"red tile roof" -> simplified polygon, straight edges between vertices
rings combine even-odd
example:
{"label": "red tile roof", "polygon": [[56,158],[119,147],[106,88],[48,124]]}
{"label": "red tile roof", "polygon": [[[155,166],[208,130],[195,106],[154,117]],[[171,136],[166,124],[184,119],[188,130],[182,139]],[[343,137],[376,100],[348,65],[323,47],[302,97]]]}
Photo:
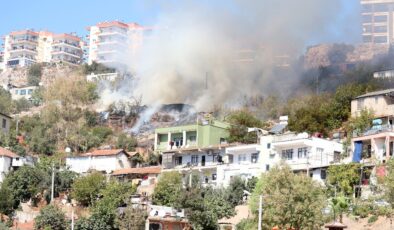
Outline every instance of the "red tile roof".
{"label": "red tile roof", "polygon": [[18,155],[7,149],[2,147],[0,147],[0,156],[4,156],[12,158],[15,158],[20,157]]}
{"label": "red tile roof", "polygon": [[114,175],[118,175],[135,174],[160,174],[161,170],[161,167],[159,166],[153,166],[151,167],[131,168],[126,168],[118,170],[116,170],[111,174]]}
{"label": "red tile roof", "polygon": [[22,30],[18,31],[14,31],[9,34],[12,35],[21,35],[26,34],[35,35],[39,35],[39,33],[31,30]]}
{"label": "red tile roof", "polygon": [[110,22],[102,22],[97,24],[98,27],[102,28],[115,26],[119,27],[128,28],[128,24],[122,22],[116,21],[112,21]]}
{"label": "red tile roof", "polygon": [[122,149],[106,149],[102,150],[94,150],[94,151],[79,155],[82,156],[112,156],[117,155],[121,153],[123,153],[127,155],[128,156],[130,156],[129,153],[128,153]]}
{"label": "red tile roof", "polygon": [[77,41],[80,41],[80,38],[74,35],[70,34],[62,33],[64,34],[56,34],[55,33],[54,38],[65,38]]}

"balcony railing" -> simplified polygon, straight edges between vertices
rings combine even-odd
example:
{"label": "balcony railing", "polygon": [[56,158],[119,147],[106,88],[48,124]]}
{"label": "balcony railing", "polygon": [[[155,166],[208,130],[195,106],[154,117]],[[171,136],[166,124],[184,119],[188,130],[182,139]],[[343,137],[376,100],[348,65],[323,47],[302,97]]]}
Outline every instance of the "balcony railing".
{"label": "balcony railing", "polygon": [[54,41],[53,44],[54,45],[59,45],[64,44],[72,46],[76,48],[80,48],[79,44],[74,42],[70,42],[66,40],[56,40],[58,41]]}
{"label": "balcony railing", "polygon": [[355,131],[353,133],[353,137],[359,137],[364,136],[373,135],[385,132],[389,132],[394,131],[393,125],[387,124],[385,125],[380,125],[371,127],[373,128],[367,129],[367,130],[363,132],[359,132]]}

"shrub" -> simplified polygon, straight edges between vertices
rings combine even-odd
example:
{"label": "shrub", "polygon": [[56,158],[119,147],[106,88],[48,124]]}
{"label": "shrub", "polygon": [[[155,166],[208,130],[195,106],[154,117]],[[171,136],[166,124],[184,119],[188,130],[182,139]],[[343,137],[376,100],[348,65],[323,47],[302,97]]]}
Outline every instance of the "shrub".
{"label": "shrub", "polygon": [[101,189],[105,187],[105,176],[98,172],[95,172],[91,174],[77,179],[76,179],[72,186],[72,197],[85,206],[92,205],[97,197]]}
{"label": "shrub", "polygon": [[39,214],[35,219],[34,229],[39,230],[45,229],[58,230],[66,230],[67,228],[67,222],[65,218],[65,215],[60,209],[53,205],[49,205],[41,209]]}
{"label": "shrub", "polygon": [[378,216],[374,215],[373,215],[369,217],[368,222],[369,223],[373,223],[377,221],[378,220]]}

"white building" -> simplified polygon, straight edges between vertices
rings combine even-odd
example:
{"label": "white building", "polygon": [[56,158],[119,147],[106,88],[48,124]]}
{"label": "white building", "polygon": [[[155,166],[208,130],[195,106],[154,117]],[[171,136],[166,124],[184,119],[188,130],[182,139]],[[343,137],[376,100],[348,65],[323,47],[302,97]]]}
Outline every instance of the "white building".
{"label": "white building", "polygon": [[190,183],[190,175],[197,176],[200,182],[204,185],[209,185],[216,186],[217,182],[217,169],[219,165],[223,164],[223,157],[225,153],[225,149],[221,147],[211,147],[209,148],[191,148],[167,150],[162,151],[162,165],[163,169],[162,172],[173,171],[177,171],[182,174],[183,178],[184,184]]}
{"label": "white building", "polygon": [[[6,148],[0,147],[0,182],[2,182],[6,174],[10,171],[11,171],[13,164],[14,161],[19,161],[19,156]],[[14,166],[18,166],[20,165],[16,165]],[[15,164],[17,164],[16,162]]]}
{"label": "white building", "polygon": [[114,73],[110,73],[96,74],[92,73],[88,75],[86,75],[86,80],[91,82],[108,81],[112,82],[116,80],[119,76],[119,73],[115,72]]}
{"label": "white building", "polygon": [[89,52],[88,63],[90,64],[93,62],[101,63],[112,67],[116,67],[120,64],[130,64],[130,58],[134,57],[138,52],[147,33],[151,32],[151,29],[143,27],[135,23],[125,23],[118,21],[112,21],[110,22],[102,22],[88,28],[89,32]]}
{"label": "white building", "polygon": [[387,44],[393,43],[394,39],[394,34],[393,36],[394,28],[393,30],[394,20],[393,18],[394,14],[394,0],[360,0],[361,5],[362,7],[361,11],[362,23],[362,37],[364,43]]}
{"label": "white building", "polygon": [[24,98],[28,100],[30,100],[34,91],[37,89],[37,86],[27,86],[25,87],[18,87],[12,88],[9,90],[11,94],[12,99],[14,100],[18,100],[22,98]]}
{"label": "white building", "polygon": [[306,133],[297,134],[293,133],[284,133],[286,134],[261,136],[259,144],[249,145],[243,145],[226,148],[225,164],[219,165],[217,171],[217,185],[228,186],[232,177],[239,176],[245,179],[249,179],[252,177],[258,177],[263,173],[268,171],[275,165],[282,161],[291,167],[294,172],[298,172],[309,173],[309,176],[318,181],[323,182],[326,176],[326,170],[329,166],[340,162],[340,155],[343,150],[342,144],[338,142],[316,137],[311,137]]}
{"label": "white building", "polygon": [[108,174],[116,170],[127,168],[131,168],[131,163],[129,160],[130,154],[122,149],[112,149],[108,150],[94,150],[94,151],[76,156],[70,156],[66,158],[66,164],[70,169],[72,171],[83,174],[93,170],[98,171],[104,172],[104,173]]}
{"label": "white building", "polygon": [[46,31],[20,30],[22,31],[14,31],[5,36],[3,61],[5,69],[10,68],[28,66],[34,63],[47,62],[58,62],[60,61],[75,65],[81,63],[82,55],[81,42],[79,38],[72,34],[56,34]]}

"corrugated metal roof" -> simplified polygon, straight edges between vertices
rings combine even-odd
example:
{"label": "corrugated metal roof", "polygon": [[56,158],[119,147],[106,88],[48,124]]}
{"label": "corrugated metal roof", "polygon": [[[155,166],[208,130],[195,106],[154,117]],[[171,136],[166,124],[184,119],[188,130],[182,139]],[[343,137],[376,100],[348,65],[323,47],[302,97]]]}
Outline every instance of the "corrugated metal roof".
{"label": "corrugated metal roof", "polygon": [[273,133],[276,134],[283,132],[283,131],[287,126],[287,124],[278,124],[274,125],[271,129],[270,131],[269,129],[269,133]]}

